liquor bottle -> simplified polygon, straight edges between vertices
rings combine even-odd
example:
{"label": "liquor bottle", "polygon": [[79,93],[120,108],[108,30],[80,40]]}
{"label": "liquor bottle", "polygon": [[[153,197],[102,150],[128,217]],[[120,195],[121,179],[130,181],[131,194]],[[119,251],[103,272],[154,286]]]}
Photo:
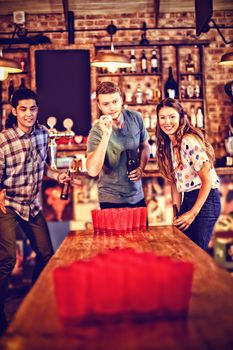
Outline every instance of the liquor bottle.
{"label": "liquor bottle", "polygon": [[144,49],[142,52],[141,59],[141,71],[142,73],[146,73],[147,71],[147,60]]}
{"label": "liquor bottle", "polygon": [[14,83],[12,79],[11,78],[9,83],[8,90],[8,100],[10,103],[11,99],[12,94],[13,96],[14,90]]}
{"label": "liquor bottle", "polygon": [[150,129],[151,125],[151,123],[150,116],[148,112],[145,112],[144,119],[144,125],[146,129]]}
{"label": "liquor bottle", "polygon": [[196,98],[200,98],[201,96],[200,85],[199,78],[197,75],[195,78],[194,93],[194,97]]}
{"label": "liquor bottle", "polygon": [[132,85],[128,84],[125,91],[125,102],[128,103],[132,103],[133,101],[133,95],[132,91],[131,86]]}
{"label": "liquor bottle", "polygon": [[204,117],[202,111],[203,110],[199,107],[197,110],[196,120],[196,124],[198,128],[203,128],[204,126]]}
{"label": "liquor bottle", "polygon": [[186,88],[185,83],[185,79],[182,75],[181,79],[180,92],[181,99],[185,99],[186,97]]}
{"label": "liquor bottle", "polygon": [[[67,200],[68,198],[70,185],[70,181],[68,181],[64,183],[63,182],[61,192],[60,199]],[[70,176],[70,170],[68,170],[67,173],[68,176]]]}
{"label": "liquor bottle", "polygon": [[21,78],[21,82],[19,86],[19,89],[23,89],[26,88],[25,83],[25,78]]}
{"label": "liquor bottle", "polygon": [[178,98],[178,85],[176,81],[175,81],[173,76],[172,67],[169,67],[169,75],[164,87],[165,97],[173,98]]}
{"label": "liquor bottle", "polygon": [[157,115],[156,110],[153,110],[151,116],[151,126],[150,124],[151,129],[154,129],[156,127],[157,121]]}
{"label": "liquor bottle", "polygon": [[128,173],[129,173],[137,168],[139,164],[137,163],[139,163],[138,156],[138,150],[134,149],[132,150],[126,150],[127,164],[127,169]]}
{"label": "liquor bottle", "polygon": [[136,73],[137,70],[136,67],[137,66],[136,61],[135,51],[133,50],[131,50],[131,52],[130,61],[132,66],[130,70],[132,74],[133,73]]}
{"label": "liquor bottle", "polygon": [[194,106],[191,106],[191,110],[190,117],[192,126],[196,127],[196,122],[197,120],[195,112]]}
{"label": "liquor bottle", "polygon": [[147,83],[145,93],[145,98],[147,103],[151,103],[153,101],[153,97],[154,97],[153,91],[151,87],[151,84],[149,83]]}
{"label": "liquor bottle", "polygon": [[[127,69],[125,68],[120,68],[120,72],[122,73],[126,73],[127,71]],[[124,55],[124,51],[122,50],[121,49],[121,54]]]}
{"label": "liquor bottle", "polygon": [[187,90],[187,98],[193,98],[194,96],[194,92],[193,77],[190,75],[188,75],[188,82],[186,92]]}
{"label": "liquor bottle", "polygon": [[194,64],[191,54],[188,54],[185,65],[186,72],[194,72]]}
{"label": "liquor bottle", "polygon": [[152,73],[156,73],[158,70],[158,61],[156,51],[155,49],[152,50],[151,63],[151,71]]}
{"label": "liquor bottle", "polygon": [[136,103],[138,104],[142,104],[143,102],[143,96],[140,84],[137,85],[136,94]]}

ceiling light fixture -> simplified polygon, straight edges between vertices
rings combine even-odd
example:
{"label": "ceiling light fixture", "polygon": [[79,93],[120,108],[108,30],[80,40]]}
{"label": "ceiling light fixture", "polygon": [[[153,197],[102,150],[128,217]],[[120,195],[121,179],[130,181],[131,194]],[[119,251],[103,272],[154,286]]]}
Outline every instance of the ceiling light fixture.
{"label": "ceiling light fixture", "polygon": [[[8,73],[18,73],[22,72],[22,70],[20,64],[20,63],[14,60],[6,58],[4,58],[2,54],[2,50],[0,48],[0,71],[1,77],[4,77],[4,75],[6,80]],[[1,79],[0,77],[0,80],[4,80],[5,79]]]}
{"label": "ceiling light fixture", "polygon": [[115,34],[117,30],[117,28],[111,21],[111,23],[106,29],[107,33],[110,35],[111,45],[111,50],[105,51],[99,51],[91,64],[92,66],[102,68],[107,68],[109,72],[114,73],[120,68],[129,68],[132,66],[130,60],[131,59],[122,53],[118,53],[114,50],[113,39],[112,41],[113,34]]}
{"label": "ceiling light fixture", "polygon": [[231,52],[224,54],[221,58],[221,62],[220,60],[219,65],[226,66],[228,66],[233,65],[233,52]]}

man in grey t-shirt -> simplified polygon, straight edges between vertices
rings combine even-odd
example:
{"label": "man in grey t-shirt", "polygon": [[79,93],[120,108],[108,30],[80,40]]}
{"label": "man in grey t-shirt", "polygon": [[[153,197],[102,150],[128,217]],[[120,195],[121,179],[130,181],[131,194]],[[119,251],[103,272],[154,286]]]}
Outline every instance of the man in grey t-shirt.
{"label": "man in grey t-shirt", "polygon": [[[87,145],[87,166],[88,174],[94,177],[98,176],[98,187],[100,207],[103,209],[108,208],[129,207],[146,206],[142,187],[141,178],[148,159],[149,152],[148,135],[143,123],[142,117],[138,112],[122,109],[123,102],[121,92],[118,86],[112,82],[102,82],[97,86],[96,95],[98,106],[102,113],[100,119],[94,125],[89,133]],[[129,173],[127,170],[127,158],[126,153],[127,149],[139,154],[139,164],[137,168]]]}

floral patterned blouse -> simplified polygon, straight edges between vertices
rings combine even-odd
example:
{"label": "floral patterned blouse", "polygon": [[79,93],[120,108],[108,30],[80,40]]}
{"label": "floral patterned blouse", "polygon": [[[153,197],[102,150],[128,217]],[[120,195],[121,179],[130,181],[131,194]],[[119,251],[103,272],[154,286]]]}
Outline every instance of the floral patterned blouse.
{"label": "floral patterned blouse", "polygon": [[[191,135],[187,135],[182,139],[181,146],[181,159],[182,163],[179,164],[178,160],[173,150],[172,141],[171,144],[171,151],[174,173],[175,177],[176,185],[178,192],[188,192],[201,187],[201,180],[198,173],[202,167],[204,162],[209,161],[209,159],[201,144],[197,139]],[[212,182],[212,188],[219,188],[219,179],[213,166],[210,171]]]}

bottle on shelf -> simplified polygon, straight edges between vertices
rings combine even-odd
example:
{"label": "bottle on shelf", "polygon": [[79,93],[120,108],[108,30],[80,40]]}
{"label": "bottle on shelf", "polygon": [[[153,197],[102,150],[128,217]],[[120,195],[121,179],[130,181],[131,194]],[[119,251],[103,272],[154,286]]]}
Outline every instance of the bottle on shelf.
{"label": "bottle on shelf", "polygon": [[132,74],[133,73],[136,73],[137,71],[137,65],[135,53],[135,50],[131,50],[131,54],[130,59],[131,65],[132,65],[130,70]]}
{"label": "bottle on shelf", "polygon": [[132,103],[133,101],[133,93],[131,87],[130,83],[129,85],[128,83],[125,90],[125,103]]}
{"label": "bottle on shelf", "polygon": [[[69,195],[70,183],[69,181],[64,183],[63,182],[61,192],[60,199],[67,200]],[[70,170],[68,170],[67,173],[68,176],[70,176]]]}
{"label": "bottle on shelf", "polygon": [[190,117],[192,126],[196,127],[196,120],[197,122],[196,118],[197,120],[196,116],[194,106],[191,106]]}
{"label": "bottle on shelf", "polygon": [[196,117],[196,126],[199,128],[203,128],[204,126],[204,118],[201,107],[198,107]]}
{"label": "bottle on shelf", "polygon": [[194,93],[194,97],[197,98],[201,98],[200,82],[199,78],[197,75],[195,78]]}
{"label": "bottle on shelf", "polygon": [[154,73],[158,72],[158,61],[156,51],[155,49],[152,50],[151,63],[151,72]]}
{"label": "bottle on shelf", "polygon": [[151,129],[155,129],[157,122],[157,117],[156,110],[153,110],[151,114],[151,121],[150,125]]}
{"label": "bottle on shelf", "polygon": [[152,137],[151,136],[148,142],[149,144],[149,155],[150,159],[154,159],[156,156],[156,146],[155,139]]}
{"label": "bottle on shelf", "polygon": [[189,54],[188,53],[185,65],[185,68],[186,72],[191,72],[193,73],[195,69],[194,63],[192,57],[192,56],[193,55]]}
{"label": "bottle on shelf", "polygon": [[153,101],[153,97],[154,97],[153,91],[151,87],[151,84],[149,82],[146,84],[145,95],[145,99],[147,103],[151,103]]}
{"label": "bottle on shelf", "polygon": [[25,78],[21,78],[21,82],[19,86],[19,89],[23,89],[26,88],[25,82]]}
{"label": "bottle on shelf", "polygon": [[14,90],[14,83],[12,79],[11,78],[9,83],[8,90],[8,101],[10,104],[11,98],[12,94],[13,96]]}
{"label": "bottle on shelf", "polygon": [[[123,73],[127,73],[127,69],[125,68],[120,68],[120,72]],[[121,50],[121,54],[124,54],[124,52],[125,51]]]}
{"label": "bottle on shelf", "polygon": [[151,125],[151,122],[149,112],[146,111],[144,117],[144,124],[146,129],[150,129]]}
{"label": "bottle on shelf", "polygon": [[185,79],[182,75],[181,80],[180,91],[180,95],[181,99],[185,99],[186,97],[186,88],[185,83]]}
{"label": "bottle on shelf", "polygon": [[24,71],[25,73],[26,67],[26,60],[22,57],[20,60],[20,65],[23,73]]}
{"label": "bottle on shelf", "polygon": [[188,80],[186,92],[187,92],[187,98],[194,98],[194,92],[193,77],[190,75],[188,75]]}
{"label": "bottle on shelf", "polygon": [[172,68],[170,65],[169,70],[169,75],[164,87],[164,89],[165,97],[174,98],[178,98],[178,85],[173,76]]}
{"label": "bottle on shelf", "polygon": [[136,90],[136,103],[138,104],[142,104],[143,102],[143,94],[141,89],[141,85],[139,84],[138,83]]}
{"label": "bottle on shelf", "polygon": [[154,102],[158,102],[160,100],[161,96],[161,92],[159,88],[157,87],[154,88],[153,98]]}
{"label": "bottle on shelf", "polygon": [[141,71],[142,73],[146,73],[147,71],[147,58],[145,52],[145,50],[142,50],[141,61]]}

